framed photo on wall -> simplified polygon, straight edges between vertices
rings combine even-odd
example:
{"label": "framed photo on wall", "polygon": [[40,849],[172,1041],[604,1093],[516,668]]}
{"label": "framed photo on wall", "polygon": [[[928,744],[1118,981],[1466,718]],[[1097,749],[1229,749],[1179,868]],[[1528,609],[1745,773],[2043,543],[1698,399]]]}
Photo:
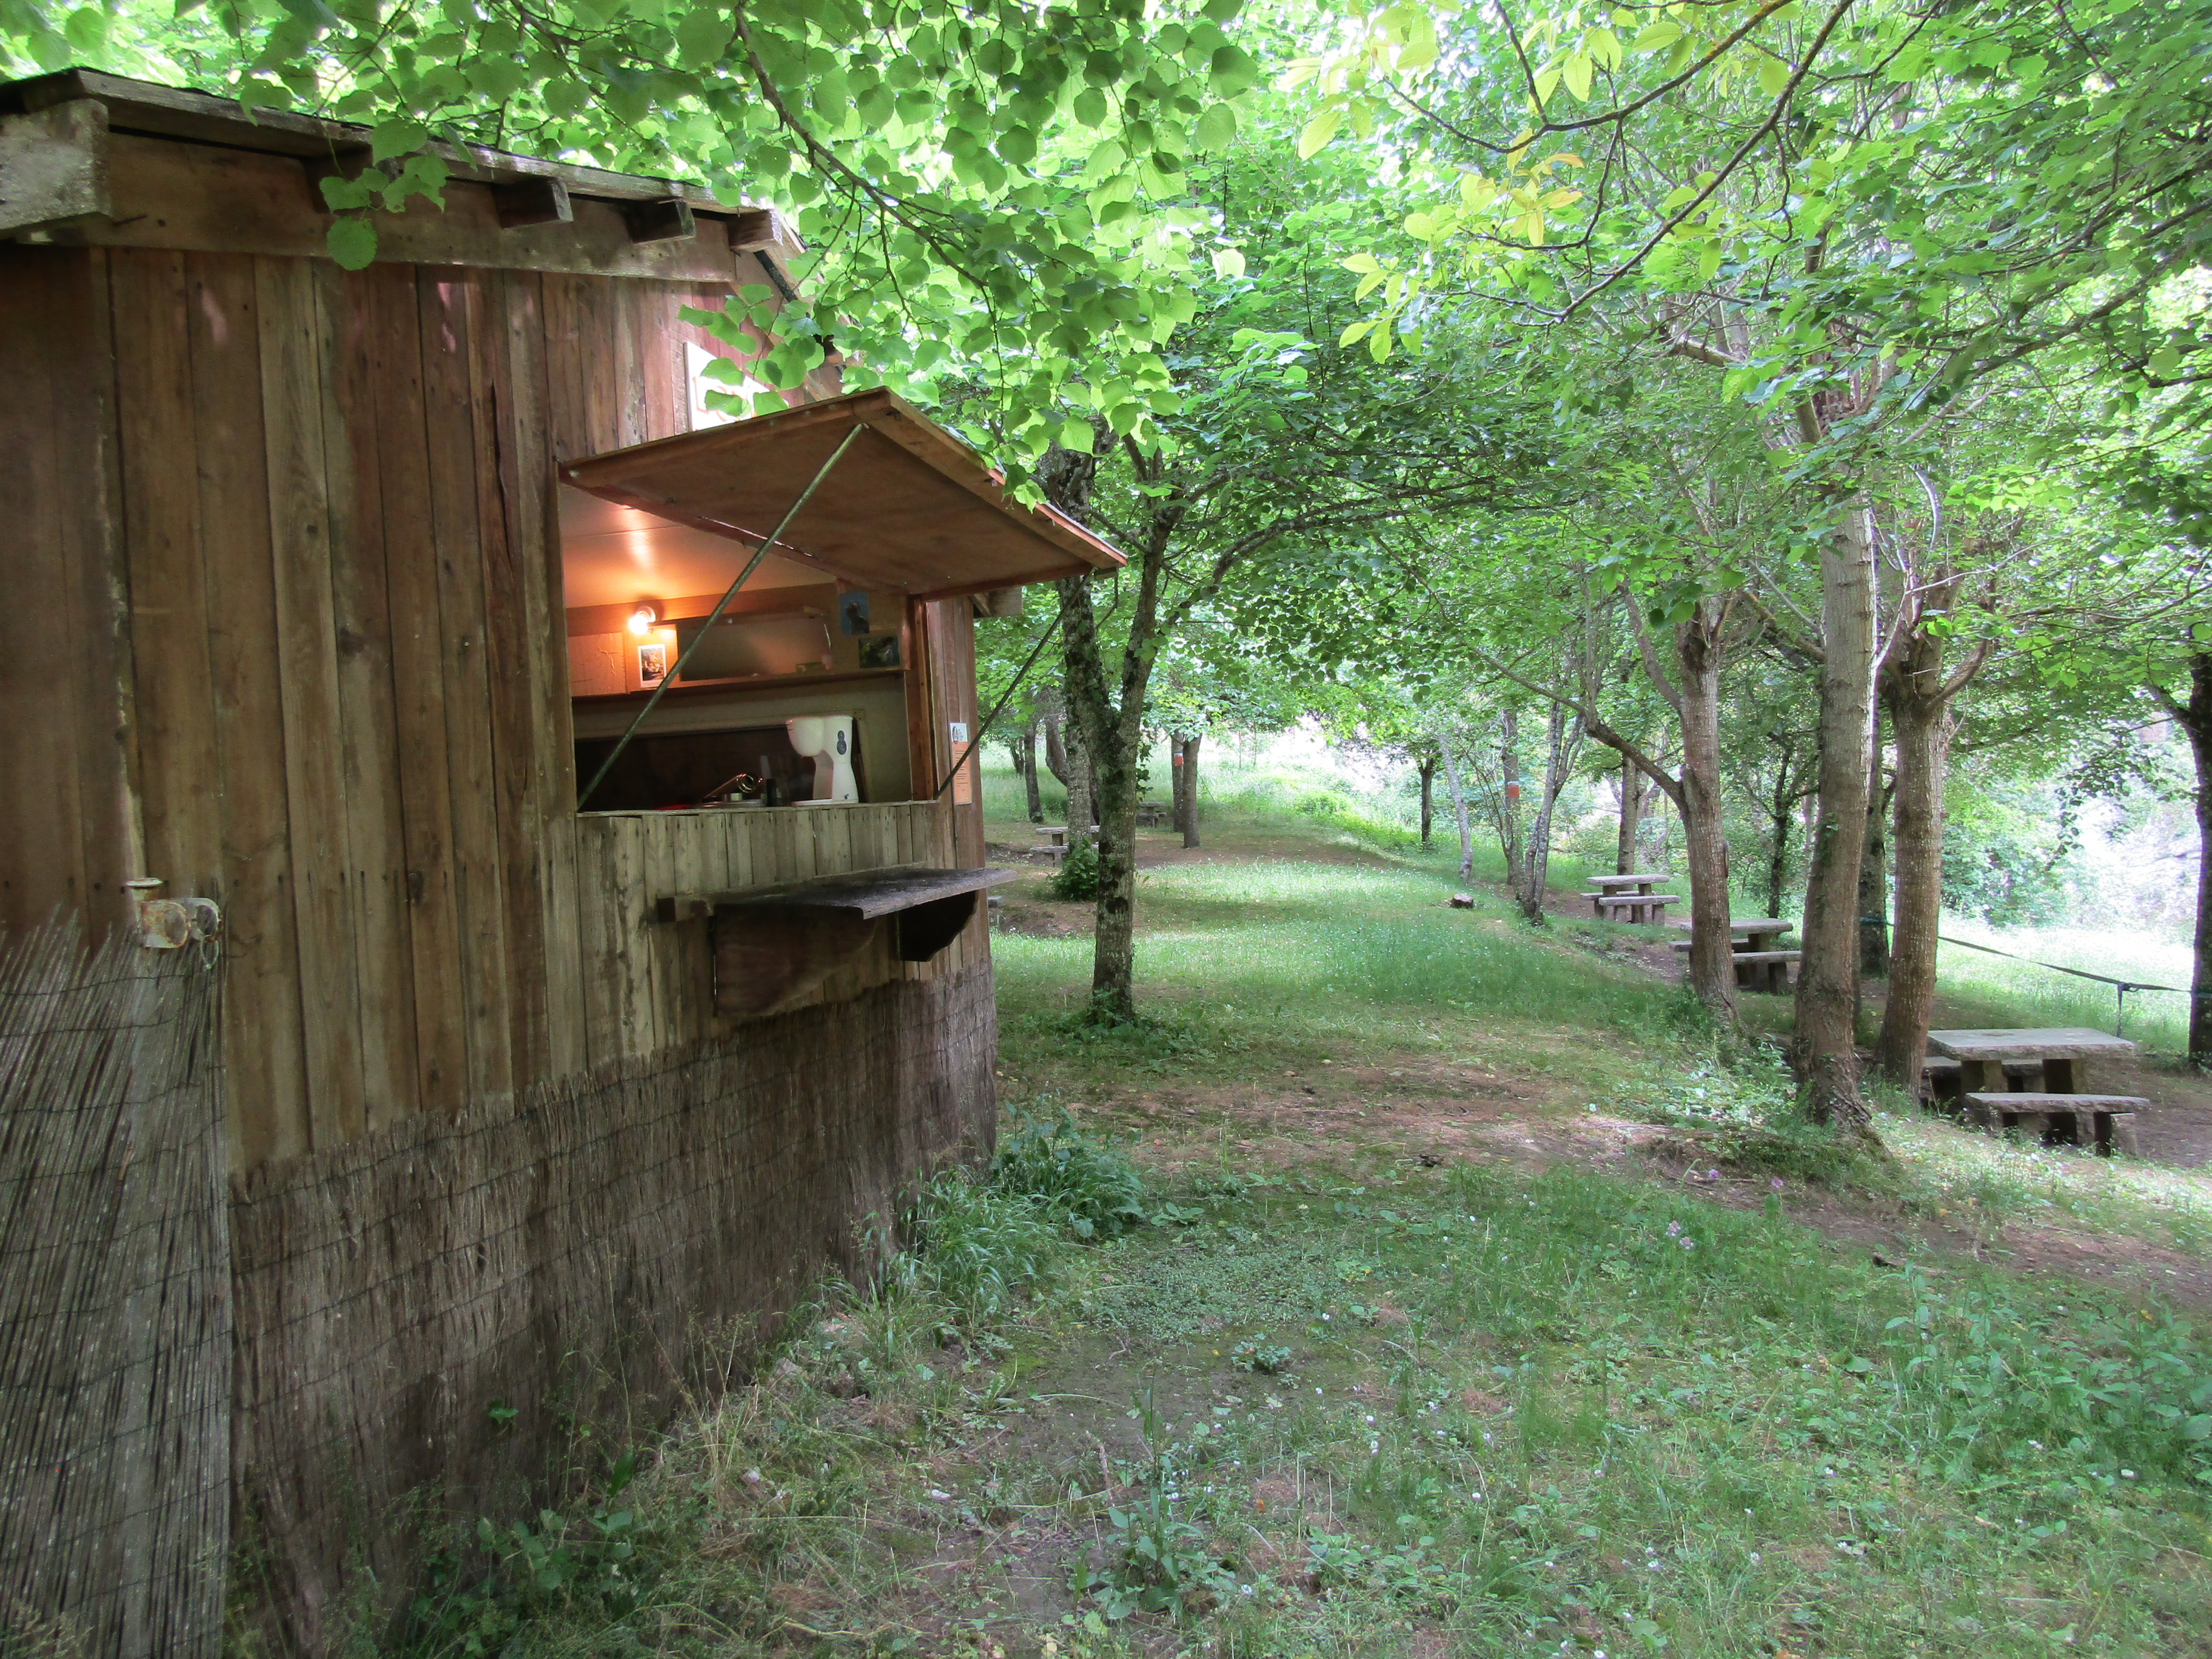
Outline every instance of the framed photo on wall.
{"label": "framed photo on wall", "polygon": [[665,642],[655,641],[637,647],[639,679],[641,688],[649,690],[659,685],[666,676],[669,668],[668,647]]}

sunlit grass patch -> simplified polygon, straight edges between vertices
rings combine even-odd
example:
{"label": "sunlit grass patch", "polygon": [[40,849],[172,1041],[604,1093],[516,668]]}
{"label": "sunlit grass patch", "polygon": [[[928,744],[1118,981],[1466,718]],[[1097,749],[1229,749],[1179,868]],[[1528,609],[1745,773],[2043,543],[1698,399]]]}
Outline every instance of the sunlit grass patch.
{"label": "sunlit grass patch", "polygon": [[[1940,930],[1948,937],[1990,945],[2026,960],[2013,960],[1952,945],[1939,947],[1939,983],[1944,994],[1982,1024],[2026,1026],[2081,1026],[2112,1032],[2121,1006],[2114,987],[2051,971],[2035,963],[2048,963],[2143,984],[2188,988],[2193,966],[2187,945],[2144,932],[2055,928],[1999,929],[1967,919],[1946,916]],[[2187,998],[2166,993],[2130,993],[2125,1000],[2125,1036],[2159,1054],[2177,1054],[2186,1049]]]}
{"label": "sunlit grass patch", "polygon": [[1978,1206],[1982,1214],[2001,1219],[2010,1216],[2168,1243],[2196,1253],[2212,1254],[2212,1177],[2207,1172],[2096,1156],[2072,1147],[2045,1147],[2015,1137],[1998,1137],[1915,1114],[1883,1115],[1879,1126],[1909,1179],[1904,1194],[1923,1209],[1940,1204]]}

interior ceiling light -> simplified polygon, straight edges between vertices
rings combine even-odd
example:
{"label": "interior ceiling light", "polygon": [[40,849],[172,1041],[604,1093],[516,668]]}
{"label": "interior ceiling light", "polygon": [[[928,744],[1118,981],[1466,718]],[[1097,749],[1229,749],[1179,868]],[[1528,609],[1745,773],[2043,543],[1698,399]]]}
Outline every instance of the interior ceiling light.
{"label": "interior ceiling light", "polygon": [[641,604],[633,612],[629,620],[629,629],[634,635],[643,635],[651,631],[659,621],[659,612],[653,604]]}

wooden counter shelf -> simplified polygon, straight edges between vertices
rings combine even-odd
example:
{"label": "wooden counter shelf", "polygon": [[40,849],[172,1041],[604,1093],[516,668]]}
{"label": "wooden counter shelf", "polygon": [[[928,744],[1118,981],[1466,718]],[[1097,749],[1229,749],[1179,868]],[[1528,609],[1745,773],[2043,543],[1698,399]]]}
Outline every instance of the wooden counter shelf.
{"label": "wooden counter shelf", "polygon": [[[830,670],[786,675],[766,675],[680,681],[670,685],[662,702],[664,707],[702,694],[718,695],[735,690],[779,690],[896,678],[906,672],[902,666],[844,670]],[[611,707],[641,704],[652,695],[650,690],[574,698],[579,707]]]}
{"label": "wooden counter shelf", "polygon": [[888,922],[893,954],[905,963],[926,962],[949,946],[975,915],[979,894],[1016,878],[1011,869],[900,866],[831,876],[776,887],[720,893],[665,896],[654,902],[657,919],[671,923],[707,919],[713,927],[714,1007],[720,1015],[750,1018],[776,1012],[804,996],[877,939]]}

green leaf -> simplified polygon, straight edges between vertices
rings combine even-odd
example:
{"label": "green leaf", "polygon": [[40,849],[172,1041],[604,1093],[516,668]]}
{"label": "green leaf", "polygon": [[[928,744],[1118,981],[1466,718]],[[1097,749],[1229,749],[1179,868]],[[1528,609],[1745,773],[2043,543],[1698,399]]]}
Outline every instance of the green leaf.
{"label": "green leaf", "polygon": [[1225,279],[1232,279],[1242,276],[1246,273],[1246,259],[1242,251],[1235,247],[1223,247],[1214,251],[1212,256],[1212,264],[1217,276]]}
{"label": "green leaf", "polygon": [[1761,63],[1757,77],[1759,87],[1769,97],[1778,96],[1789,84],[1793,72],[1793,68],[1788,62],[1778,58],[1769,58]]}
{"label": "green leaf", "polygon": [[1562,64],[1560,70],[1561,79],[1571,94],[1578,100],[1587,100],[1590,89],[1593,67],[1590,58],[1581,51],[1570,55]]}
{"label": "green leaf", "polygon": [[676,28],[676,40],[679,58],[686,63],[702,66],[717,61],[732,42],[733,29],[729,19],[717,6],[704,3],[690,12]]}
{"label": "green leaf", "polygon": [[1631,49],[1639,53],[1649,53],[1666,49],[1684,37],[1684,31],[1679,24],[1671,19],[1662,18],[1644,27],[1636,36],[1631,45]]}
{"label": "green leaf", "polygon": [[323,177],[318,184],[327,207],[335,213],[356,210],[369,206],[374,196],[370,184],[360,179],[349,179],[333,174]]}
{"label": "green leaf", "polygon": [[1333,106],[1324,109],[1308,122],[1301,131],[1297,140],[1297,149],[1301,160],[1310,159],[1328,145],[1341,125],[1342,113],[1340,107]]}
{"label": "green leaf", "polygon": [[1377,326],[1376,319],[1369,319],[1352,323],[1345,329],[1340,337],[1339,349],[1348,347],[1364,337]]}
{"label": "green leaf", "polygon": [[386,121],[377,125],[372,131],[372,161],[380,162],[417,150],[429,141],[428,131],[418,122],[401,119]]}
{"label": "green leaf", "polygon": [[364,269],[374,261],[378,246],[377,231],[366,219],[345,216],[336,221],[327,232],[326,243],[331,257],[342,268],[351,271]]}
{"label": "green leaf", "polygon": [[1236,138],[1238,127],[1235,110],[1226,102],[1216,102],[1201,114],[1192,129],[1192,143],[1200,153],[1219,153],[1228,149]]}
{"label": "green leaf", "polygon": [[1085,88],[1076,95],[1072,103],[1072,110],[1075,118],[1088,127],[1095,129],[1103,125],[1109,112],[1109,104],[1104,94],[1097,88]]}
{"label": "green leaf", "polygon": [[1218,24],[1225,24],[1233,20],[1242,9],[1243,0],[1207,0],[1202,10],[1205,17]]}
{"label": "green leaf", "polygon": [[1343,268],[1352,272],[1364,274],[1377,272],[1382,269],[1375,256],[1369,252],[1362,252],[1346,258],[1340,262]]}
{"label": "green leaf", "polygon": [[1070,417],[1060,425],[1055,439],[1063,448],[1086,454],[1094,453],[1094,430],[1087,421]]}

